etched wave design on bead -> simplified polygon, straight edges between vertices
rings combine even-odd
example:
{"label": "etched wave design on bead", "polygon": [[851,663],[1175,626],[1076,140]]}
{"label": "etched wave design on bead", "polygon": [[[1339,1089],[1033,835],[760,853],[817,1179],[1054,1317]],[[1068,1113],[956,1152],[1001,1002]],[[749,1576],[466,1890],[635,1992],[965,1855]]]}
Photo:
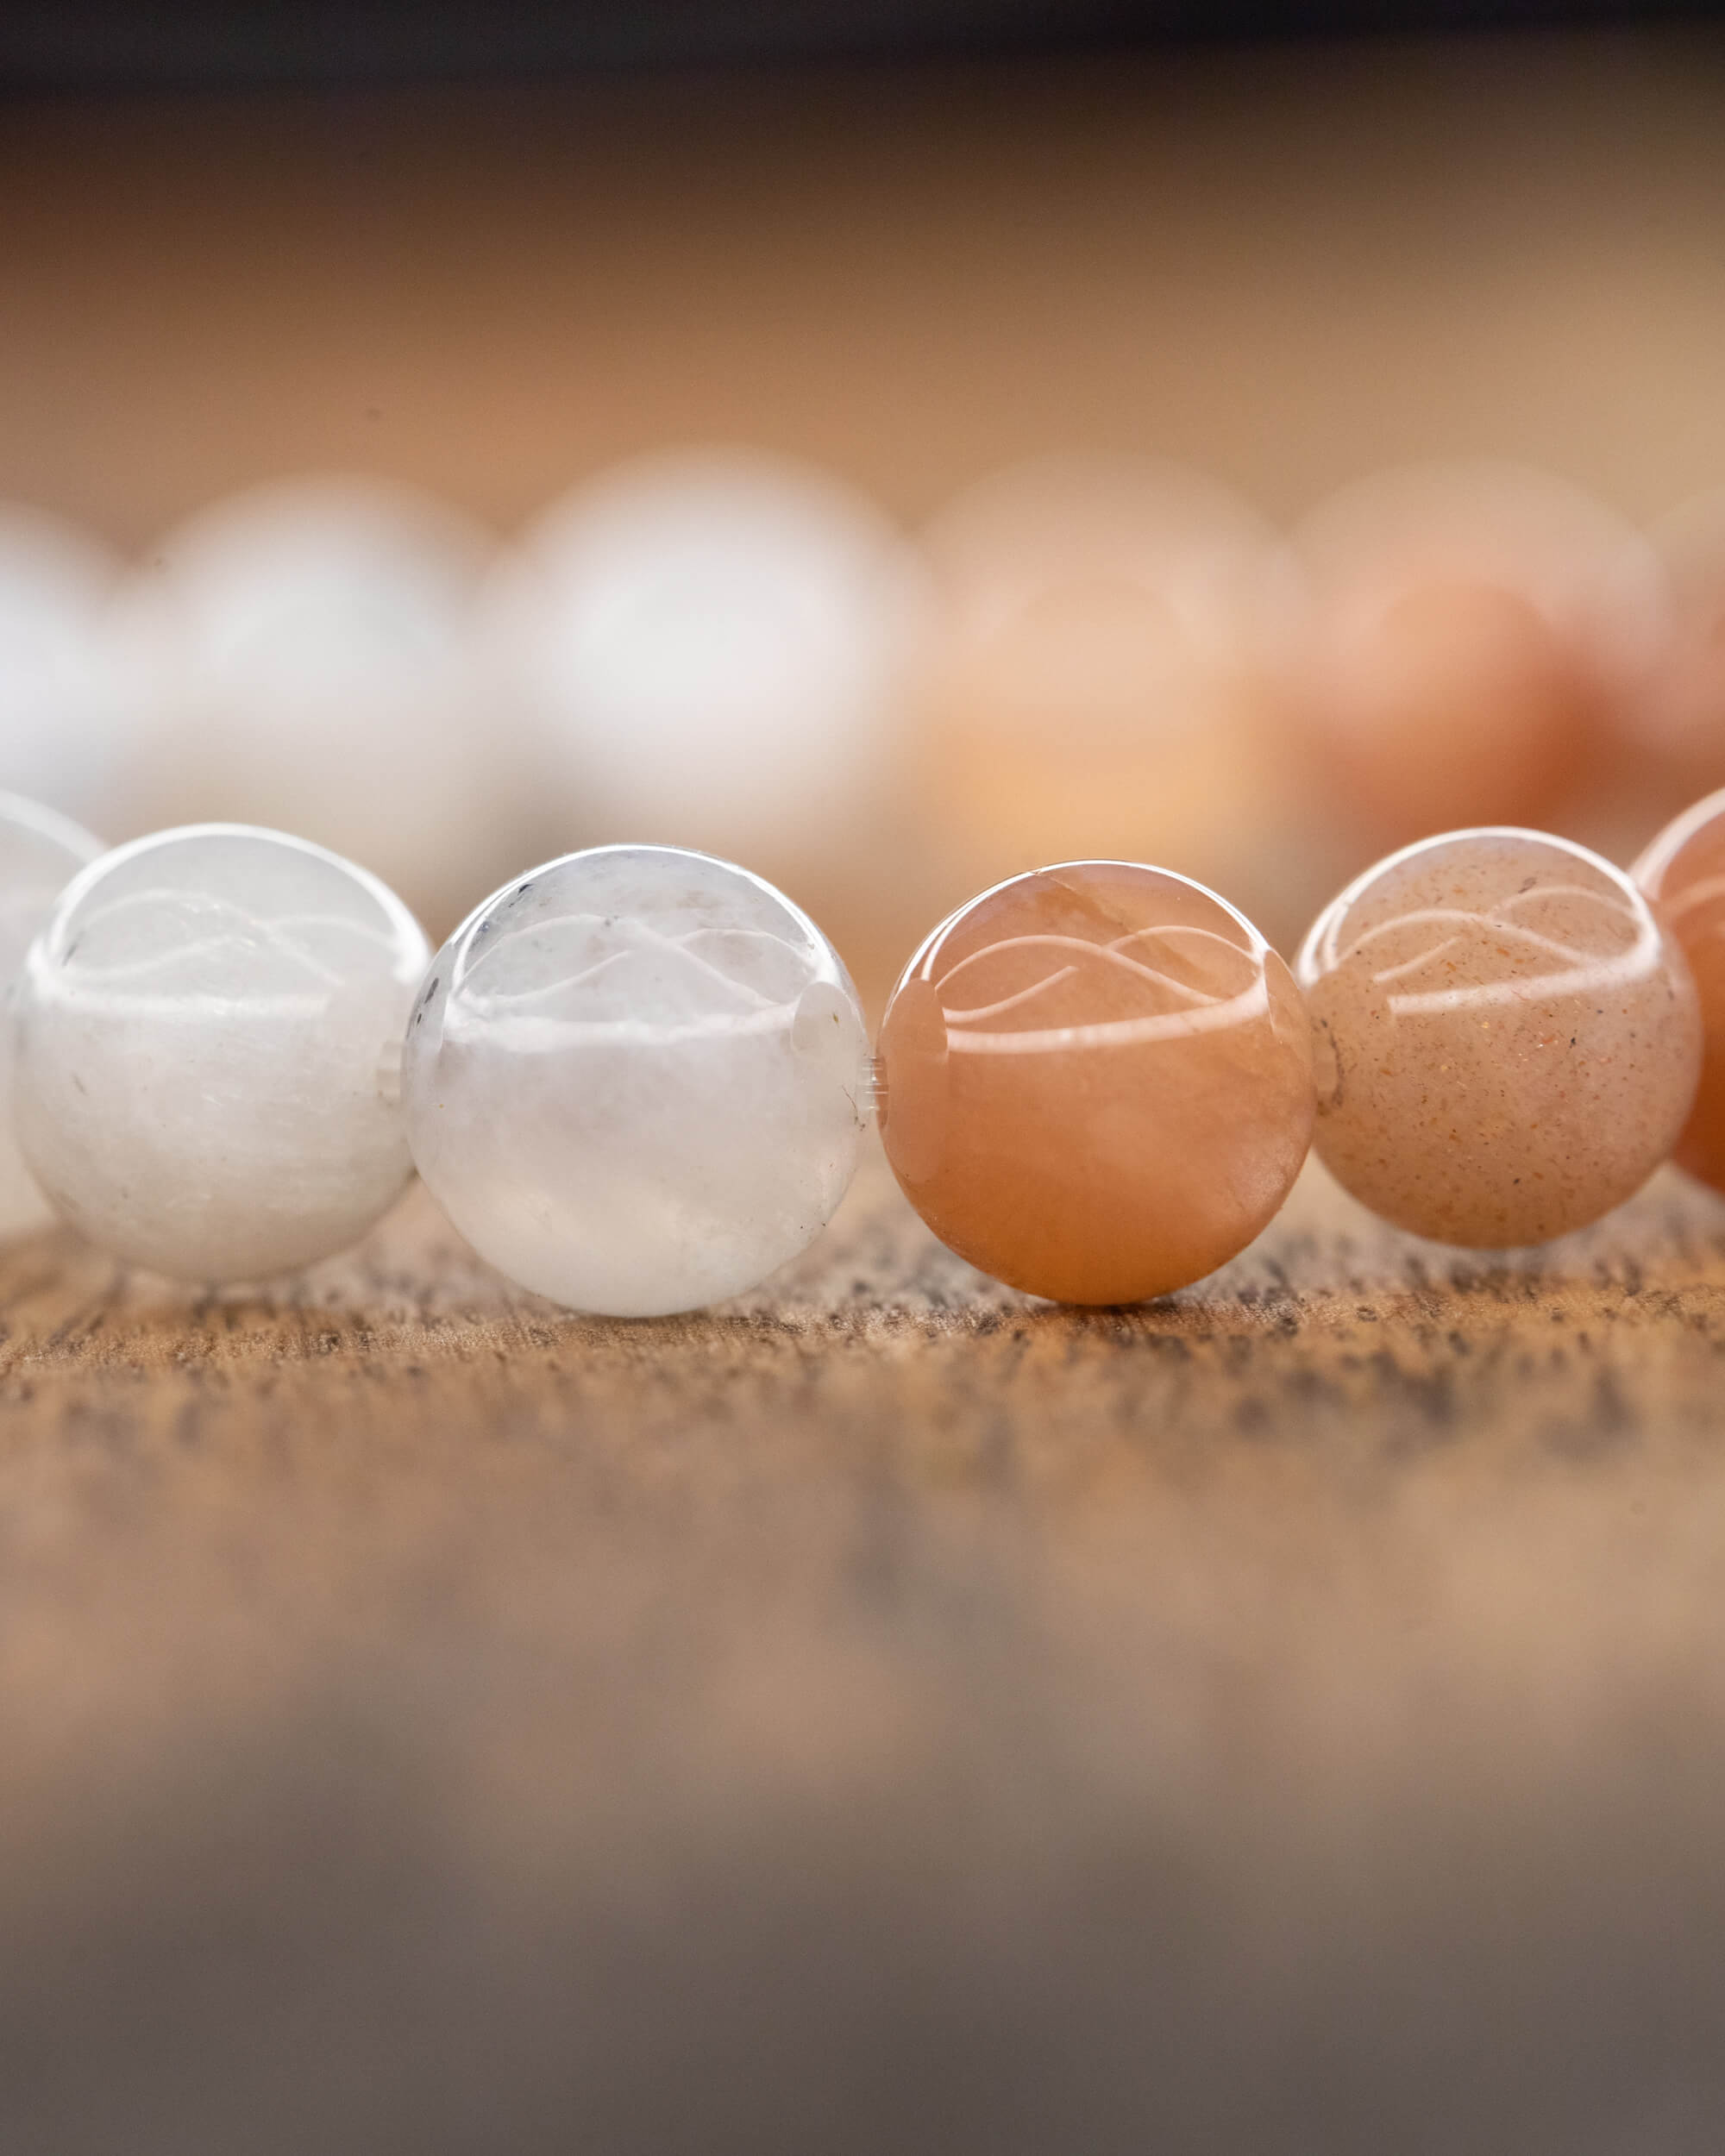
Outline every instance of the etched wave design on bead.
{"label": "etched wave design on bead", "polygon": [[[1663,961],[1658,926],[1615,893],[1574,885],[1546,885],[1505,898],[1486,910],[1433,906],[1412,911],[1359,935],[1341,956],[1327,956],[1326,970],[1358,955],[1369,959],[1388,942],[1420,931],[1436,937],[1409,956],[1373,966],[1372,983],[1383,990],[1393,1017],[1433,1015],[1462,1010],[1502,1007],[1603,993],[1651,979]],[[1409,987],[1438,970],[1454,970],[1460,950],[1484,940],[1496,943],[1505,956],[1529,961],[1539,969],[1495,981]],[[1556,902],[1591,912],[1616,945],[1604,951],[1535,928],[1515,918],[1517,911]]]}
{"label": "etched wave design on bead", "polygon": [[[933,982],[941,1000],[950,1053],[1029,1054],[1149,1045],[1176,1041],[1253,1022],[1268,1014],[1270,1001],[1262,949],[1247,949],[1220,932],[1192,926],[1133,931],[1104,943],[1054,932],[1034,933],[1003,940],[955,962]],[[1038,979],[1004,997],[967,1006],[956,1001],[963,976],[1010,954],[1016,962],[1031,954],[1048,968]],[[1118,1003],[1124,995],[1149,1007],[1113,1018],[1092,1021],[1036,1024],[1037,1017],[1088,974],[1100,1002]],[[1240,987],[1227,993],[1181,977],[1169,967],[1191,956],[1194,946],[1210,969],[1244,975]],[[1151,964],[1133,946],[1161,947],[1162,964]],[[1009,1015],[1017,1022],[1003,1027],[997,1022]]]}
{"label": "etched wave design on bead", "polygon": [[62,885],[44,883],[34,886],[19,886],[0,897],[0,947],[16,950],[20,957],[52,912]]}
{"label": "etched wave design on bead", "polygon": [[[623,919],[583,912],[535,919],[495,935],[463,958],[445,1011],[444,1037],[459,1041],[468,1029],[517,1052],[549,1051],[582,1043],[664,1044],[698,1037],[737,1037],[788,1031],[804,993],[823,975],[812,951],[770,930],[703,924],[673,933],[637,918]],[[536,974],[561,942],[575,947],[569,969],[517,986],[508,979],[513,961]],[[734,962],[746,954],[752,980]]]}
{"label": "etched wave design on bead", "polygon": [[[113,1006],[157,1016],[199,1015],[237,1008],[282,1016],[315,1017],[327,1008],[330,993],[352,987],[356,975],[351,957],[321,954],[311,939],[365,954],[365,975],[396,973],[396,940],[386,923],[310,910],[267,916],[216,893],[157,890],[125,893],[91,906],[71,927],[63,945],[39,954],[31,962],[38,989],[65,1006]],[[104,959],[91,950],[115,937],[131,942],[142,928],[161,945],[129,956]],[[212,976],[233,975],[210,986]]]}
{"label": "etched wave design on bead", "polygon": [[1712,915],[1706,924],[1707,932],[1717,939],[1725,939],[1725,875],[1698,879],[1675,895],[1661,895],[1660,903],[1667,921],[1673,925],[1691,924],[1698,914]]}

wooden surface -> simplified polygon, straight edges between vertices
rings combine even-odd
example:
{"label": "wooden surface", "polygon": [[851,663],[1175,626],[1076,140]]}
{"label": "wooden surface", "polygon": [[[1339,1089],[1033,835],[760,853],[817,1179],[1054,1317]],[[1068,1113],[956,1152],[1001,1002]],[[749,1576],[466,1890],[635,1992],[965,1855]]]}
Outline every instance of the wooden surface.
{"label": "wooden surface", "polygon": [[472,1259],[417,1189],[363,1249],[272,1296],[186,1301],[49,1233],[0,1265],[0,2146],[9,2151],[1068,2150],[1715,2150],[1725,2114],[1725,1208],[1670,1176],[1596,1232],[1528,1257],[1466,1259],[1381,1231],[1311,1169],[1281,1222],[1207,1287],[1137,1311],[1072,1313],[985,1283],[932,1243],[874,1157],[829,1235],[769,1290],[699,1317],[633,1324],[585,1321],[510,1291]]}

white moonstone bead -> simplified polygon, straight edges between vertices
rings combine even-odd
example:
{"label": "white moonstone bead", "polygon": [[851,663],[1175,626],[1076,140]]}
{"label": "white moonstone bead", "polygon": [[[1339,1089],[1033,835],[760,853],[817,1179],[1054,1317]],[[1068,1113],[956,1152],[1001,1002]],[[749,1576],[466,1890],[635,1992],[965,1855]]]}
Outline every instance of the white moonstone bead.
{"label": "white moonstone bead", "polygon": [[68,813],[97,820],[123,810],[131,789],[140,699],[113,632],[112,612],[122,575],[120,561],[91,536],[56,518],[19,504],[0,501],[0,786]]}
{"label": "white moonstone bead", "polygon": [[578,489],[537,523],[492,593],[498,636],[513,653],[523,693],[544,733],[549,766],[561,767],[572,807],[596,830],[620,829],[682,845],[803,858],[844,831],[889,768],[889,744],[924,617],[924,572],[909,546],[873,505],[825,474],[775,456],[709,451],[658,455],[622,466]]}
{"label": "white moonstone bead", "polygon": [[358,1238],[398,1194],[411,1170],[399,1104],[399,1037],[430,956],[423,931],[388,887],[341,857],[285,835],[241,826],[208,824],[160,833],[104,856],[68,886],[28,960],[17,995],[15,1123],[23,1156],[57,1212],[99,1245],[128,1261],[178,1277],[209,1282],[261,1279],[329,1255]]}
{"label": "white moonstone bead", "polygon": [[[10,997],[32,941],[48,918],[60,893],[78,870],[102,853],[102,843],[82,828],[47,809],[16,795],[0,793],[0,987]],[[0,1236],[11,1236],[39,1225],[50,1218],[50,1210],[25,1165],[12,1135],[13,1055],[11,1029],[0,1027]]]}
{"label": "white moonstone bead", "polygon": [[853,1175],[868,1110],[869,1044],[856,993],[831,945],[794,905],[756,875],[704,856],[672,849],[615,846],[568,856],[507,887],[476,912],[439,954],[409,1028],[403,1074],[410,1137],[421,1175],[479,1251],[512,1279],[571,1307],[615,1316],[649,1316],[697,1307],[750,1288],[806,1246],[835,1210]]}
{"label": "white moonstone bead", "polygon": [[371,866],[415,906],[456,919],[524,855],[513,837],[519,741],[485,647],[476,605],[493,558],[489,534],[415,491],[369,479],[310,477],[252,489],[206,509],[159,539],[128,586],[119,615],[123,645],[146,692],[148,736],[138,773],[138,816],[143,825],[217,819],[283,826]]}

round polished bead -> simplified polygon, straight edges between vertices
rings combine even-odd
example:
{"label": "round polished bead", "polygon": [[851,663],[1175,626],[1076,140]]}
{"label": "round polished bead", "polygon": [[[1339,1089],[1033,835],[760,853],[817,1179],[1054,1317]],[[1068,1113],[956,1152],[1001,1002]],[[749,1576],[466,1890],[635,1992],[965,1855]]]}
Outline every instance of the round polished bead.
{"label": "round polished bead", "polygon": [[748,872],[704,856],[668,848],[614,846],[568,856],[507,887],[475,912],[440,953],[409,1025],[404,1076],[411,1145],[422,1176],[475,1248],[511,1278],[570,1307],[618,1317],[659,1315],[699,1307],[750,1288],[806,1246],[835,1210],[854,1173],[868,1103],[868,1043],[856,993],[831,945],[785,896]]}
{"label": "round polished bead", "polygon": [[399,1038],[430,953],[417,923],[385,885],[338,856],[281,833],[211,824],[163,832],[104,855],[70,883],[31,951],[17,993],[16,1123],[23,1157],[57,1211],[97,1244],[123,1259],[176,1277],[208,1282],[260,1279],[331,1254],[360,1237],[398,1194],[411,1170],[398,1100]]}
{"label": "round polished bead", "polygon": [[1480,1248],[1534,1244],[1585,1225],[1630,1196],[1671,1152],[1695,1094],[1703,1040],[1696,990],[1682,953],[1627,875],[1579,845],[1531,830],[1487,828],[1427,839],[1383,861],[1344,891],[1314,924],[1296,965],[1315,1026],[1319,1154],[1347,1190],[1389,1222],[1435,1240]]}
{"label": "round polished bead", "polygon": [[1305,575],[1310,611],[1294,706],[1329,803],[1386,843],[1458,825],[1542,817],[1564,800],[1655,647],[1663,593],[1657,562],[1645,542],[1612,513],[1562,481],[1514,466],[1465,461],[1388,471],[1341,490],[1311,513],[1295,532],[1293,549]]}
{"label": "round polished bead", "polygon": [[1390,837],[1453,824],[1481,811],[1539,812],[1557,797],[1578,743],[1594,723],[1588,685],[1559,632],[1527,596],[1479,577],[1457,574],[1417,583],[1395,595],[1323,653],[1314,696],[1324,728],[1322,767],[1373,831]]}
{"label": "round polished bead", "polygon": [[1704,1038],[1702,1073],[1692,1110],[1674,1152],[1678,1164],[1714,1188],[1725,1191],[1725,792],[1716,793],[1697,804],[1675,820],[1651,843],[1632,873],[1683,950],[1697,987]]}
{"label": "round polished bead", "polygon": [[981,883],[1036,859],[1060,859],[1082,848],[1139,857],[1170,853],[1219,880],[1251,874],[1264,857],[1263,833],[1276,818],[1283,774],[1272,749],[1282,714],[1273,691],[1271,624],[1287,599],[1283,552],[1270,527],[1243,501],[1195,473],[1152,460],[1037,459],[991,474],[950,503],[923,534],[938,605],[918,693],[923,801],[942,851],[971,862]]}
{"label": "round polished bead", "polygon": [[1310,1140],[1313,1090],[1308,1024],[1289,970],[1246,919],[1201,887],[1175,874],[1130,863],[1088,862],[1022,874],[972,900],[935,931],[906,969],[890,1003],[879,1040],[885,1090],[881,1129],[888,1156],[905,1192],[936,1234],[973,1264],[1026,1291],[1079,1304],[1120,1304],[1164,1293],[1205,1275],[1245,1247],[1276,1213],[1295,1178]]}
{"label": "round polished bead", "polygon": [[[0,987],[11,995],[32,940],[47,921],[61,891],[78,870],[102,853],[101,843],[79,826],[35,803],[15,795],[0,794]],[[50,1211],[24,1163],[12,1134],[13,1051],[11,1027],[0,1028],[0,1235],[15,1235],[49,1219]]]}
{"label": "round polished bead", "polygon": [[358,478],[308,477],[254,487],[203,510],[157,540],[123,592],[116,632],[147,705],[146,740],[136,761],[135,812],[143,824],[267,819],[372,866],[411,902],[448,924],[518,859],[521,746],[512,698],[504,693],[480,605],[495,553],[490,536],[458,512],[407,487]]}
{"label": "round polished bead", "polygon": [[775,456],[713,450],[657,454],[621,465],[577,489],[533,527],[492,594],[499,637],[515,650],[521,689],[543,730],[549,778],[560,774],[575,814],[656,840],[808,862],[851,829],[859,806],[882,783],[905,674],[921,631],[925,597],[918,560],[875,505],[823,473]]}
{"label": "round polished bead", "polygon": [[34,508],[0,500],[0,784],[60,811],[97,820],[123,808],[135,775],[135,738],[141,702],[136,684],[113,635],[112,610],[122,573],[120,561],[92,536]]}

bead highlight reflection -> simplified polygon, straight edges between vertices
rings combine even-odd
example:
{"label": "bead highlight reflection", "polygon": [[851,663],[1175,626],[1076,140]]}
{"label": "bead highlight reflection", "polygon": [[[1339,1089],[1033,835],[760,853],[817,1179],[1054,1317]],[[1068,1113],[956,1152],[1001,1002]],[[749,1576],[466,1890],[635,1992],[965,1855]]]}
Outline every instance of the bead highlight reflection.
{"label": "bead highlight reflection", "polygon": [[1545,834],[1508,828],[1457,832],[1421,842],[1377,864],[1341,893],[1314,924],[1296,963],[1317,1032],[1317,1151],[1346,1188],[1395,1225],[1440,1241],[1482,1248],[1534,1244],[1585,1225],[1630,1196],[1669,1154],[1693,1100],[1701,1059],[1701,1024],[1694,984],[1681,951],[1624,874],[1581,846]]}
{"label": "bead highlight reflection", "polygon": [[338,856],[285,835],[241,826],[198,826],[159,834],[101,856],[69,884],[31,951],[18,993],[16,1134],[27,1163],[59,1213],[116,1257],[176,1277],[203,1282],[263,1279],[331,1254],[357,1239],[397,1196],[411,1170],[398,1105],[399,1037],[430,952],[417,923],[385,885]]}
{"label": "bead highlight reflection", "polygon": [[614,846],[567,856],[514,883],[480,906],[440,953],[411,1023],[403,1066],[410,1137],[422,1176],[474,1247],[513,1280],[573,1308],[627,1318],[700,1307],[751,1288],[806,1247],[834,1212],[854,1173],[869,1099],[868,1044],[856,993],[834,950],[813,924],[770,885],[732,865],[675,849]]}
{"label": "bead highlight reflection", "polygon": [[1168,873],[1126,862],[1068,863],[1013,879],[964,906],[930,937],[902,976],[881,1026],[882,1138],[895,1175],[930,1227],[963,1257],[1013,1286],[1060,1300],[1100,1304],[1134,1301],[1191,1282],[1236,1255],[1270,1219],[1291,1186],[1308,1145],[1313,1112],[1309,1034],[1289,970],[1245,919],[1201,887]]}

